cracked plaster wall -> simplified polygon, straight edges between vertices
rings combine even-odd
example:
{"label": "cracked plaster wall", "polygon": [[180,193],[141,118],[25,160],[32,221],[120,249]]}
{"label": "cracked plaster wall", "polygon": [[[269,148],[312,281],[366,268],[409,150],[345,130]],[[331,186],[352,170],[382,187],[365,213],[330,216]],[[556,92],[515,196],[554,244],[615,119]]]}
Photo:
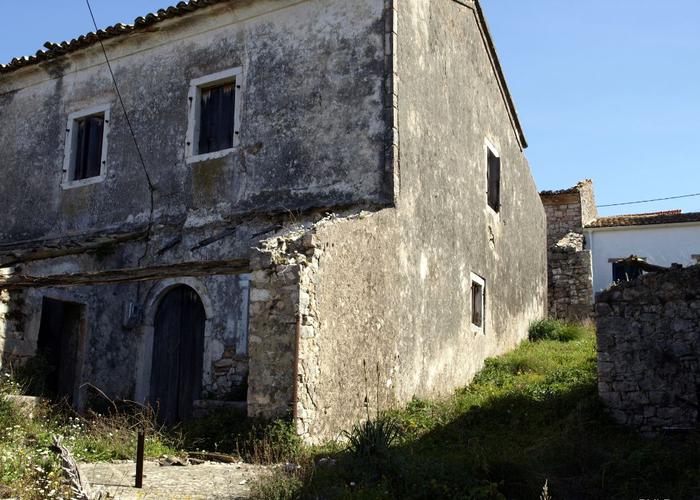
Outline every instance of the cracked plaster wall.
{"label": "cracked plaster wall", "polygon": [[[398,126],[400,137],[400,191],[397,208],[317,223],[301,272],[299,363],[297,415],[298,429],[310,442],[332,437],[366,416],[365,400],[371,413],[408,402],[413,396],[426,397],[447,394],[471,381],[487,357],[505,352],[526,338],[528,324],[546,313],[546,217],[527,163],[513,130],[473,9],[450,0],[397,2]],[[486,204],[486,169],[484,142],[486,138],[497,147],[502,159],[502,210],[496,216]],[[470,322],[470,272],[482,276],[486,282],[485,333],[473,333]]]}

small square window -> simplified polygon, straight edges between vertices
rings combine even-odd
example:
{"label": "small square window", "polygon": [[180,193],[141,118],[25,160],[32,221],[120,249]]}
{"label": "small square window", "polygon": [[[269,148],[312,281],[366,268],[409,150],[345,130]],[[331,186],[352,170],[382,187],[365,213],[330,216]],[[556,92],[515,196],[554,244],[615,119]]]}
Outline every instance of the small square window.
{"label": "small square window", "polygon": [[490,145],[487,140],[486,148],[487,154],[487,202],[489,206],[493,211],[499,213],[501,205],[500,199],[501,179],[501,161],[499,156],[494,147]]}
{"label": "small square window", "polygon": [[110,111],[109,106],[98,106],[69,115],[66,131],[67,135],[64,159],[64,172],[63,187],[68,188],[103,181],[106,167],[107,139],[110,117]]}
{"label": "small square window", "polygon": [[200,161],[224,156],[233,150],[238,143],[239,128],[239,112],[242,83],[242,74],[240,67],[193,80],[190,87],[189,98],[190,105],[186,155],[187,161]]}
{"label": "small square window", "polygon": [[472,330],[478,332],[483,332],[485,320],[484,318],[485,312],[485,283],[484,279],[472,273],[471,278],[471,320]]}

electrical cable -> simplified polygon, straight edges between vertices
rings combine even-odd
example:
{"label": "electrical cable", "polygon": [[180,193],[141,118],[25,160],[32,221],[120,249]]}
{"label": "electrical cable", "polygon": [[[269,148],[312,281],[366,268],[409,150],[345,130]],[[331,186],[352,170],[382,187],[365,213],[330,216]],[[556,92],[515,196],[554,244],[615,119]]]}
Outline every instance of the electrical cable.
{"label": "electrical cable", "polygon": [[599,208],[629,205],[648,203],[652,202],[661,201],[680,199],[685,198],[696,197],[700,196],[700,193],[694,193],[692,194],[682,195],[660,198],[644,200],[627,202],[608,204],[598,205]]}
{"label": "electrical cable", "polygon": [[141,264],[142,260],[146,257],[153,224],[154,208],[154,186],[144,161],[143,156],[126,108],[113,70],[105,47],[99,33],[99,29],[89,0],[85,0],[88,9],[95,29],[95,34],[100,45],[117,95],[130,133],[132,137],[139,159],[142,168],[147,181],[150,195],[150,207],[149,222],[146,235],[146,247],[143,254],[139,259],[138,263]]}

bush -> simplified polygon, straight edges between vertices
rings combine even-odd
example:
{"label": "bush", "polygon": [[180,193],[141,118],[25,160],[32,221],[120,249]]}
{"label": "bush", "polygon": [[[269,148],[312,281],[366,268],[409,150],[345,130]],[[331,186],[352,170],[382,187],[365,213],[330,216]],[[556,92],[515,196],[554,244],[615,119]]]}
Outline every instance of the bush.
{"label": "bush", "polygon": [[560,320],[552,319],[542,319],[532,323],[529,328],[529,338],[531,341],[550,340],[565,342],[579,340],[587,334],[587,330],[584,326],[575,324],[567,323]]}
{"label": "bush", "polygon": [[184,424],[181,430],[181,442],[186,449],[197,450],[201,449],[223,453],[236,454],[246,461],[259,464],[271,464],[294,460],[300,455],[302,448],[301,440],[297,434],[290,419],[281,419],[272,421],[256,420],[251,419],[237,411],[223,411],[213,413],[205,417]]}
{"label": "bush", "polygon": [[382,416],[374,420],[370,419],[360,424],[355,424],[351,431],[346,431],[342,434],[348,439],[348,450],[356,456],[368,458],[371,457],[383,457],[387,455],[392,444],[397,441],[401,434],[399,424],[392,418],[386,416]]}

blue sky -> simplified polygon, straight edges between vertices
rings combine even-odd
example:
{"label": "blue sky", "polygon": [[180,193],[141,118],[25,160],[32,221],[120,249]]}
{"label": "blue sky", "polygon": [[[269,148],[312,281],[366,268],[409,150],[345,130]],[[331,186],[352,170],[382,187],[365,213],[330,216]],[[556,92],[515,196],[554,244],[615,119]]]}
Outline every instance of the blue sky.
{"label": "blue sky", "polygon": [[[700,159],[697,153],[700,109],[700,3],[696,0],[673,0],[666,2],[647,0],[600,0],[574,1],[552,0],[481,0],[530,146],[526,152],[540,190],[566,188],[585,178],[594,179],[598,204],[614,203],[700,192]],[[83,0],[24,0],[20,2],[3,1],[3,30],[0,36],[0,62],[35,52],[46,40],[61,41],[91,30],[91,21]],[[168,0],[91,0],[100,27],[118,22],[131,22],[135,17],[168,5]],[[700,197],[688,199],[601,209],[601,214],[626,213],[680,208],[686,211],[700,211]]]}

